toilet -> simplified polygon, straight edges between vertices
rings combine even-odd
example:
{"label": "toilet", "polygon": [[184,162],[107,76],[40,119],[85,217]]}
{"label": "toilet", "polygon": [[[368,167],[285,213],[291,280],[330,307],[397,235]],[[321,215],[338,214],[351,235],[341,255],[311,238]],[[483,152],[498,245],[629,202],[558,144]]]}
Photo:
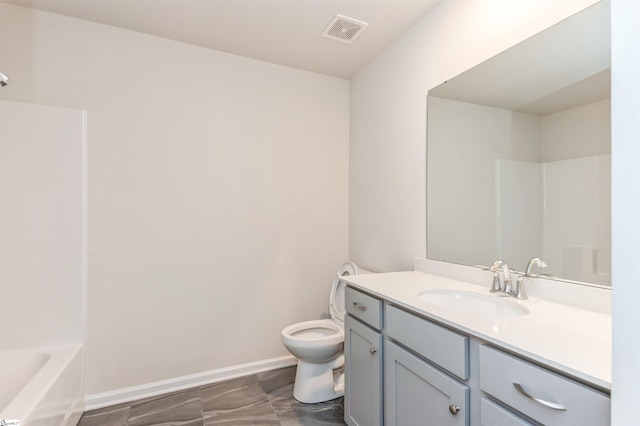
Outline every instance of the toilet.
{"label": "toilet", "polygon": [[344,344],[345,292],[345,282],[340,279],[343,275],[358,275],[358,267],[351,262],[346,262],[339,269],[333,281],[330,297],[329,307],[331,319],[306,321],[297,323],[284,328],[281,333],[282,342],[292,355],[298,358],[293,394],[294,398],[303,403],[315,403],[327,401],[344,395],[344,374],[342,368],[344,364],[343,348]]}

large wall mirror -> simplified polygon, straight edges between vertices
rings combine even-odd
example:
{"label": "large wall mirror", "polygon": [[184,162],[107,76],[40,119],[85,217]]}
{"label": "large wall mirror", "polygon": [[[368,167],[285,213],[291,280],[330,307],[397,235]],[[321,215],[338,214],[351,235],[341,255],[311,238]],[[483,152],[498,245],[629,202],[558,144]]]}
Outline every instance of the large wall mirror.
{"label": "large wall mirror", "polygon": [[427,255],[431,259],[476,266],[487,266],[497,259],[503,259],[511,268],[522,271],[532,257],[540,257],[549,265],[543,272],[559,279],[605,286],[611,286],[611,214],[610,25],[609,3],[602,1],[574,15],[429,91],[428,96],[427,141]]}

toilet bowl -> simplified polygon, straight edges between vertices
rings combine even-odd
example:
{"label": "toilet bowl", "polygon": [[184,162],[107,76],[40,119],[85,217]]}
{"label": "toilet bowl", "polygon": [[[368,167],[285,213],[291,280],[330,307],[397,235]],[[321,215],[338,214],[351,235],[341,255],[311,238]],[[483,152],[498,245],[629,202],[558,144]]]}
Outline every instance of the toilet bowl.
{"label": "toilet bowl", "polygon": [[344,395],[344,374],[342,370],[344,363],[343,347],[344,343],[344,319],[346,311],[344,299],[345,283],[340,278],[345,275],[358,275],[358,268],[351,262],[346,262],[340,268],[334,278],[330,296],[330,309],[331,319],[316,320],[300,322],[284,328],[281,333],[282,342],[289,351],[298,358],[293,394],[294,398],[303,403],[314,403],[326,401],[337,398]]}

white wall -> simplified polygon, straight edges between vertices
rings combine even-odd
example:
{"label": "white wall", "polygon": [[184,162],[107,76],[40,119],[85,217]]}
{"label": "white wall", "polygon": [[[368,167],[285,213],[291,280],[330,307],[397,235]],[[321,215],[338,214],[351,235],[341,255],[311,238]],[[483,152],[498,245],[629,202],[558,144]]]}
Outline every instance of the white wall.
{"label": "white wall", "polygon": [[84,341],[85,285],[85,117],[82,111],[12,102],[0,101],[0,350],[48,346],[57,344],[78,343]]}
{"label": "white wall", "polygon": [[640,2],[628,0],[612,0],[612,7],[612,242],[613,261],[612,266],[613,286],[613,357],[612,426],[640,425],[640,392],[637,387],[640,380],[640,332],[640,286],[637,281],[640,273],[640,197],[640,125],[638,118],[640,107],[640,56],[633,53],[640,47]]}
{"label": "white wall", "polygon": [[326,312],[333,273],[347,257],[348,193],[349,81],[304,72],[102,25],[0,4],[0,52],[3,70],[12,80],[0,93],[2,99],[86,109],[88,125],[88,293],[87,392],[91,394],[287,355],[279,337],[282,328],[296,321],[319,318]]}

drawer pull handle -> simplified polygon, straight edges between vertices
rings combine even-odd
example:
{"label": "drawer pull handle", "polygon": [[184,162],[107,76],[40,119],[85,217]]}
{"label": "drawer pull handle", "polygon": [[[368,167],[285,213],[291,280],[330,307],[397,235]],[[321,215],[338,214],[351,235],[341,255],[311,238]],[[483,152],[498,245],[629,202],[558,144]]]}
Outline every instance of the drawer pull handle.
{"label": "drawer pull handle", "polygon": [[529,393],[518,383],[512,383],[516,390],[526,397],[546,407],[561,411],[566,411],[566,407],[556,402],[550,401],[545,400],[534,396]]}
{"label": "drawer pull handle", "polygon": [[449,410],[452,415],[456,415],[460,410],[459,406],[457,406],[453,404],[452,404],[450,405],[449,406]]}
{"label": "drawer pull handle", "polygon": [[367,311],[367,307],[365,305],[355,302],[353,302],[353,306],[358,309],[362,311]]}
{"label": "drawer pull handle", "polygon": [[377,349],[372,347],[371,347],[369,351],[371,355],[374,355],[377,351]]}

